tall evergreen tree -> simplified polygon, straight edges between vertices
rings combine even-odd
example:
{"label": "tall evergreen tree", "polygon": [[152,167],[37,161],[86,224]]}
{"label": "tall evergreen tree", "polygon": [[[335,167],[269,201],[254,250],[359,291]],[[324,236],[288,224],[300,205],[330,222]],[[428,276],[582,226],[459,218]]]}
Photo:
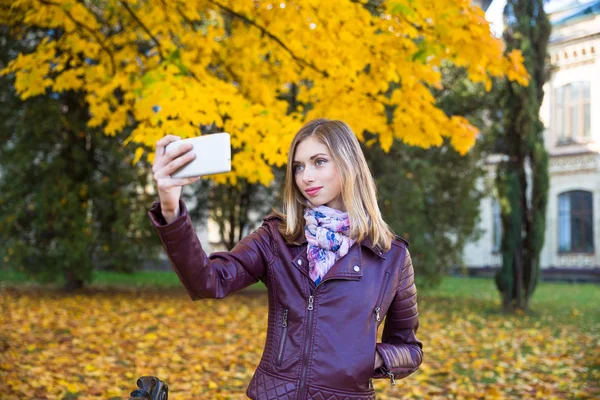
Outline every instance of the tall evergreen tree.
{"label": "tall evergreen tree", "polygon": [[502,240],[502,266],[495,278],[496,285],[502,296],[504,310],[527,309],[529,300],[534,291],[540,275],[540,253],[544,244],[545,222],[549,184],[548,169],[548,157],[543,138],[544,127],[539,117],[539,110],[544,96],[543,87],[548,78],[547,46],[551,30],[551,25],[543,7],[543,0],[509,0],[505,8],[505,26],[504,38],[508,50],[521,49],[524,59],[524,63],[531,77],[527,87],[506,81],[502,105],[503,123],[498,135],[501,152],[506,156],[498,166],[496,179],[501,209],[503,231]]}
{"label": "tall evergreen tree", "polygon": [[[14,92],[13,75],[0,77],[0,95],[3,105],[0,109],[0,243],[1,265],[24,272],[31,277],[42,282],[63,281],[67,290],[74,290],[92,281],[94,268],[129,271],[139,268],[142,261],[157,255],[157,239],[148,228],[146,211],[152,199],[145,189],[149,183],[149,164],[144,158],[135,167],[130,164],[135,146],[123,146],[122,142],[127,132],[111,137],[104,135],[100,130],[87,127],[88,110],[81,94],[70,91],[49,93],[22,101]],[[10,36],[6,28],[0,28],[0,68],[19,51],[27,52],[48,35],[60,35],[60,31],[32,30],[20,39]]]}

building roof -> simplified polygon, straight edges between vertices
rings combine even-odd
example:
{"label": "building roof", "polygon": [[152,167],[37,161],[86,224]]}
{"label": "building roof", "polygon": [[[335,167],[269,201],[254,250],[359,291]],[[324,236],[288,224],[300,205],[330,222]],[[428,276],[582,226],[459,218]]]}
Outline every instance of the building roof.
{"label": "building roof", "polygon": [[[587,19],[600,13],[600,0],[549,0],[544,3],[544,8],[548,16],[553,27],[563,26],[572,23]],[[504,29],[503,12],[508,0],[493,0],[489,2],[486,0],[479,0],[479,3],[486,12],[486,19],[490,22],[492,34],[497,37],[502,37],[502,33]]]}
{"label": "building roof", "polygon": [[489,7],[493,0],[480,0],[480,7],[485,11],[487,11],[488,7]]}
{"label": "building roof", "polygon": [[552,26],[558,26],[579,21],[600,14],[600,0],[593,1],[582,4],[576,3],[555,12],[556,18],[552,18]]}

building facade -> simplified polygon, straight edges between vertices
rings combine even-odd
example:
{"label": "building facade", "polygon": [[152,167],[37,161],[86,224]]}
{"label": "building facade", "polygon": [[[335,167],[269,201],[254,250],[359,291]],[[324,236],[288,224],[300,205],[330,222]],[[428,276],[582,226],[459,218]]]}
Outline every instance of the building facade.
{"label": "building facade", "polygon": [[[553,72],[544,87],[545,96],[540,111],[540,116],[545,126],[545,144],[550,156],[549,164],[550,184],[547,212],[545,241],[541,256],[542,277],[548,279],[552,278],[600,281],[600,60],[600,0],[583,2],[576,1],[563,5],[549,13],[552,29],[548,50]],[[501,266],[500,246],[501,230],[499,205],[492,195],[482,202],[480,228],[485,232],[479,240],[468,244],[464,250],[464,263],[472,274],[488,274]],[[494,180],[496,165],[500,158],[492,157],[488,161],[489,179]]]}

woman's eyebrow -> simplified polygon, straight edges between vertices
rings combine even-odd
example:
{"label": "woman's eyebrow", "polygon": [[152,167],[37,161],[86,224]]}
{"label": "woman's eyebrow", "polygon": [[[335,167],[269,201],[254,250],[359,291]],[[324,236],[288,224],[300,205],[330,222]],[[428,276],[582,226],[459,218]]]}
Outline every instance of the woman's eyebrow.
{"label": "woman's eyebrow", "polygon": [[[318,156],[321,155],[327,156],[327,154],[323,153],[318,153],[310,157],[310,160],[312,160]],[[300,163],[300,161],[298,161],[294,160],[293,163]]]}

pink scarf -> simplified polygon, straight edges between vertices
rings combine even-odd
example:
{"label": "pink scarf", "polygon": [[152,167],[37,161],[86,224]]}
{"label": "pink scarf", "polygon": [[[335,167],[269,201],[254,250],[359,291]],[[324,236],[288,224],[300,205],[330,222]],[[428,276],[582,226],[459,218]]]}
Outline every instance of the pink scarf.
{"label": "pink scarf", "polygon": [[348,236],[350,231],[350,225],[347,212],[343,212],[324,205],[313,207],[309,204],[305,209],[304,216],[306,222],[305,227],[305,236],[308,242],[307,251],[307,256],[309,263],[309,276],[314,280],[317,285],[337,260],[347,254],[350,248],[355,241]]}

